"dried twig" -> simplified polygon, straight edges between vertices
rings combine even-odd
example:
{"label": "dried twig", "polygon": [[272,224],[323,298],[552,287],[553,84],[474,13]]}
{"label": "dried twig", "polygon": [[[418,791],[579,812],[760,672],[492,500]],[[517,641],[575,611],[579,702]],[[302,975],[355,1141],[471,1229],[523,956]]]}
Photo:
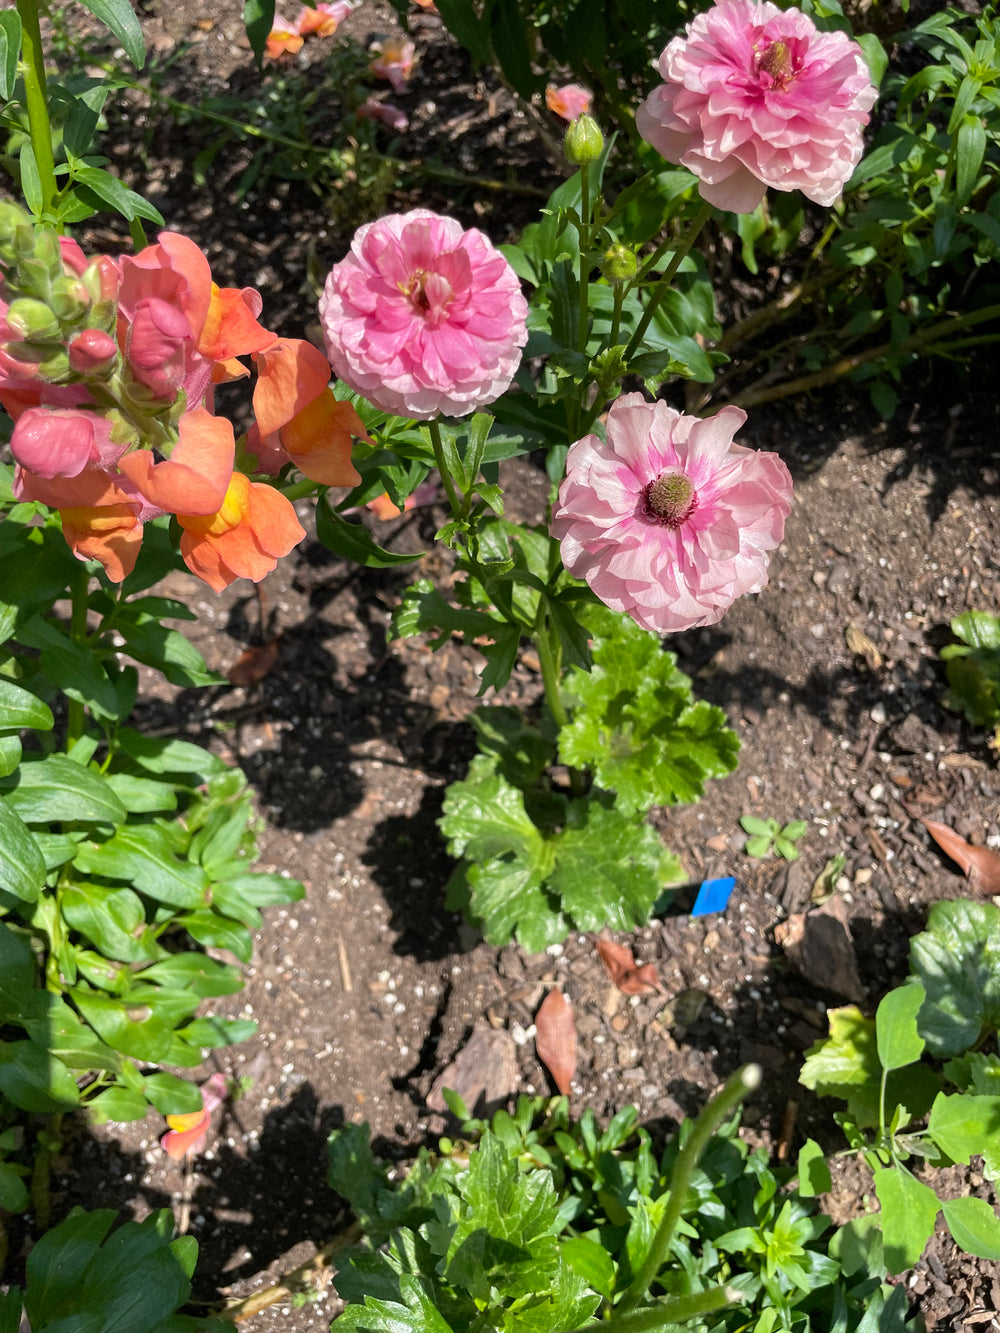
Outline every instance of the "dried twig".
{"label": "dried twig", "polygon": [[258,1291],[224,1309],[215,1317],[223,1321],[237,1324],[283,1300],[305,1292],[317,1295],[327,1283],[331,1275],[328,1269],[329,1260],[341,1250],[359,1242],[364,1234],[359,1222],[354,1222],[347,1230],[322,1246],[312,1258],[288,1274],[278,1283]]}

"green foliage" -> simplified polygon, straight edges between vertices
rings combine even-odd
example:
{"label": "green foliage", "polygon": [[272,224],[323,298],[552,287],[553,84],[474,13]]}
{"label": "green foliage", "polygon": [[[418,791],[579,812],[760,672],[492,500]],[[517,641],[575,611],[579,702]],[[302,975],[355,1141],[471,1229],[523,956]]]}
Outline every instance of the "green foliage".
{"label": "green foliage", "polygon": [[[136,670],[128,658],[157,669],[174,684],[190,686],[218,682],[197,651],[164,618],[190,619],[186,606],[145,591],[162,573],[163,552],[151,528],[136,570],[119,590],[98,583],[87,596],[87,573],[67,551],[55,522],[33,526],[34,505],[10,509],[0,527],[0,555],[8,576],[0,593],[0,1044],[0,1091],[6,1109],[0,1123],[0,1207],[26,1206],[23,1182],[35,1141],[18,1128],[26,1113],[56,1113],[82,1106],[95,1121],[143,1118],[151,1104],[164,1113],[199,1110],[201,1098],[194,1083],[158,1069],[196,1067],[206,1050],[244,1039],[256,1025],[196,1012],[204,999],[231,994],[243,986],[238,969],[207,957],[200,949],[221,946],[246,963],[262,906],[301,898],[302,885],[277,875],[253,873],[258,825],[243,775],[191,742],[146,737],[124,725],[136,698]],[[69,736],[65,753],[56,748],[54,714],[69,699]],[[76,607],[69,625],[47,610],[68,595]]]}
{"label": "green foliage", "polygon": [[[565,937],[569,930],[630,929],[645,923],[665,888],[683,878],[679,861],[666,851],[645,817],[653,806],[699,799],[707,778],[724,775],[735,767],[739,743],[720,710],[693,698],[690,682],[658,640],[625,617],[591,605],[576,609],[552,597],[532,568],[545,568],[522,540],[513,557],[524,562],[527,579],[516,585],[507,611],[525,626],[537,619],[541,596],[567,614],[555,622],[565,653],[590,664],[569,669],[562,697],[571,712],[558,728],[549,711],[536,726],[512,708],[482,708],[474,717],[480,750],[464,781],[449,785],[440,824],[451,854],[461,859],[449,885],[448,905],[463,910],[494,945],[516,938],[531,953]],[[487,611],[451,608],[429,582],[421,582],[409,590],[394,622],[394,633],[437,627],[443,643],[450,631],[493,637],[497,656],[505,649],[504,632]],[[570,768],[569,785],[556,772],[557,762]]]}
{"label": "green foliage", "polygon": [[34,1333],[158,1333],[221,1333],[232,1326],[213,1320],[176,1314],[189,1298],[198,1246],[190,1235],[172,1239],[174,1219],[170,1209],[158,1210],[141,1223],[128,1221],[112,1232],[115,1214],[112,1210],[77,1211],[44,1235],[33,1248],[27,1262],[27,1281],[24,1290],[13,1287],[0,1296],[0,1330],[18,1329],[23,1312]]}
{"label": "green foliage", "polygon": [[1000,618],[987,612],[969,611],[951,621],[952,632],[962,643],[948,645],[941,650],[941,658],[947,663],[946,672],[949,688],[944,697],[946,707],[964,713],[968,721],[975,726],[1000,730]]}
{"label": "green foliage", "polygon": [[[991,1260],[1000,1256],[1000,1219],[984,1200],[940,1201],[932,1185],[917,1178],[905,1163],[913,1156],[932,1166],[969,1165],[972,1155],[981,1154],[988,1179],[1000,1178],[1000,1059],[972,1049],[996,1032],[1000,1019],[1000,1002],[996,996],[997,950],[1000,943],[1000,911],[988,904],[961,901],[936,904],[931,910],[927,931],[911,940],[911,980],[884,996],[873,1020],[865,1018],[854,1005],[830,1012],[830,1036],[809,1050],[799,1080],[818,1093],[847,1101],[847,1115],[838,1117],[852,1147],[862,1152],[873,1172],[886,1267],[895,1274],[918,1262],[941,1210],[955,1242],[970,1253]],[[938,1058],[936,1065],[921,1061],[925,1054]],[[941,1056],[955,1056],[940,1066]]]}
{"label": "green foliage", "polygon": [[792,821],[782,826],[778,821],[772,818],[764,819],[754,816],[742,816],[739,823],[748,836],[744,849],[750,857],[762,858],[774,853],[789,861],[797,860],[799,853],[796,843],[808,832],[808,823],[804,821]]}
{"label": "green foliage", "polygon": [[590,768],[599,786],[616,792],[616,808],[629,813],[648,810],[652,806],[694,802],[703,795],[705,781],[735,770],[740,746],[721,709],[693,699],[690,679],[677,669],[675,654],[664,651],[657,637],[609,611],[595,608],[587,613],[587,624],[599,635],[592,646],[590,671],[573,666],[564,685],[573,720],[559,732],[559,761],[572,767]]}
{"label": "green foliage", "polygon": [[[603,1132],[589,1110],[576,1122],[568,1118],[566,1101],[520,1098],[513,1115],[501,1110],[489,1122],[465,1120],[458,1142],[442,1139],[438,1156],[423,1150],[405,1179],[393,1184],[371,1153],[366,1126],[347,1126],[330,1137],[330,1185],[349,1202],[365,1232],[366,1244],[343,1254],[335,1282],[348,1307],[334,1327],[369,1333],[391,1329],[427,1333],[494,1329],[562,1333],[602,1314],[611,1320],[648,1252],[664,1212],[680,1147],[692,1133],[689,1121],[658,1155],[632,1107],[622,1110]],[[672,1243],[654,1282],[661,1295],[644,1305],[676,1325],[690,1320],[669,1314],[726,1284],[740,1294],[729,1309],[700,1313],[697,1326],[711,1333],[735,1333],[739,1330],[903,1330],[907,1325],[904,1291],[883,1287],[878,1263],[850,1266],[832,1255],[830,1224],[788,1181],[789,1172],[772,1172],[763,1150],[751,1152],[737,1135],[735,1118],[709,1141],[691,1178]],[[468,1114],[454,1097],[456,1114]]]}

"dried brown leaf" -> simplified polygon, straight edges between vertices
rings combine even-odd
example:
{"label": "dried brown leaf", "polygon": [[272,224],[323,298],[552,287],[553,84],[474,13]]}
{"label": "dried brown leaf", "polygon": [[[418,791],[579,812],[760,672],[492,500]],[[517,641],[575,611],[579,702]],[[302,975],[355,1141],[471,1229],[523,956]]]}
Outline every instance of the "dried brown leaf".
{"label": "dried brown leaf", "polygon": [[879,670],[883,664],[883,658],[878,648],[865,632],[856,625],[852,623],[846,626],[844,633],[846,643],[849,650],[852,654],[862,657],[873,671]]}
{"label": "dried brown leaf", "polygon": [[550,1074],[560,1093],[569,1095],[571,1081],[576,1071],[577,1057],[577,1040],[575,1022],[571,1005],[559,989],[552,988],[536,1013],[536,1050],[538,1057]]}
{"label": "dried brown leaf", "polygon": [[229,670],[225,673],[231,684],[244,687],[257,683],[267,676],[278,662],[280,637],[275,637],[261,645],[247,648]]}
{"label": "dried brown leaf", "polygon": [[1000,894],[1000,855],[988,848],[973,846],[948,826],[932,820],[922,819],[921,821],[944,852],[959,865],[970,883],[982,893],[991,895]]}
{"label": "dried brown leaf", "polygon": [[638,967],[631,951],[626,946],[603,937],[596,940],[596,949],[608,978],[618,990],[628,995],[634,995],[662,991],[662,987],[652,962]]}

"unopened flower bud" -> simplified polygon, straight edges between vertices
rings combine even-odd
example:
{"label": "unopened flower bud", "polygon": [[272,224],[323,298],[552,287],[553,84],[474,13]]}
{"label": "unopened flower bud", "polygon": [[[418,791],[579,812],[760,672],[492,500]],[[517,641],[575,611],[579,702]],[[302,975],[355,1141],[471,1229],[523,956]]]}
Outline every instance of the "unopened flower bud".
{"label": "unopened flower bud", "polygon": [[70,382],[71,372],[68,355],[65,349],[60,343],[50,348],[43,349],[43,355],[38,370],[39,377],[52,384],[64,384]]}
{"label": "unopened flower bud", "polygon": [[121,279],[119,264],[110,256],[102,255],[92,260],[81,277],[94,302],[116,301]]}
{"label": "unopened flower bud", "polygon": [[59,337],[61,331],[59,322],[50,307],[42,301],[26,297],[20,297],[11,303],[6,314],[6,321],[11,330],[21,339],[33,341],[44,341]]}
{"label": "unopened flower bud", "polygon": [[21,207],[9,201],[0,201],[0,257],[6,263],[10,263],[17,257],[17,242],[18,229],[26,225],[27,215]]}
{"label": "unopened flower bud", "polygon": [[638,263],[635,254],[627,247],[619,243],[614,243],[603,255],[600,265],[600,271],[603,277],[608,281],[615,284],[622,284],[630,281],[635,278],[638,268]]}
{"label": "unopened flower bud", "polygon": [[49,301],[53,312],[62,324],[76,324],[83,320],[90,306],[90,296],[87,288],[78,277],[65,276],[55,280],[52,285]]}
{"label": "unopened flower bud", "polygon": [[46,268],[52,279],[63,274],[63,255],[60,238],[54,231],[46,228],[38,227],[34,232],[33,254],[35,259]]}
{"label": "unopened flower bud", "polygon": [[71,367],[77,374],[89,376],[99,376],[107,373],[115,364],[118,352],[117,344],[109,334],[99,329],[89,328],[83,330],[73,338],[68,347],[69,362]]}
{"label": "unopened flower bud", "polygon": [[27,257],[19,260],[14,268],[7,275],[9,288],[19,294],[45,301],[48,296],[52,280],[52,276],[46,264],[34,257]]}
{"label": "unopened flower bud", "polygon": [[580,166],[597,161],[604,150],[604,137],[596,121],[588,115],[581,115],[568,127],[564,140],[564,154],[570,163]]}

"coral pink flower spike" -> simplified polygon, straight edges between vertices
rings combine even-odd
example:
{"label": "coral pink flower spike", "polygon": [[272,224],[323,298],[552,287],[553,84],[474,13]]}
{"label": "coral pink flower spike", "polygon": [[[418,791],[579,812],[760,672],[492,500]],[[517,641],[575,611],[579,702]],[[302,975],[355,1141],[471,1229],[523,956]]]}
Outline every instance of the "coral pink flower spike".
{"label": "coral pink flower spike", "polygon": [[755,451],[733,443],[733,436],[746,419],[744,411],[729,406],[707,420],[683,415],[662,402],[648,403],[639,393],[622,396],[610,409],[606,442],[591,434],[572,445],[552,524],[567,570],[585,581],[607,606],[627,613],[643,627],[663,634],[715,623],[739,596],[760,591],[767,583],[769,554],[781,542],[792,495],[791,475],[777,454]]}
{"label": "coral pink flower spike", "polygon": [[507,389],[520,362],[520,350],[527,340],[526,322],[527,306],[514,270],[483,233],[423,209],[386,217],[359,228],[348,256],[332,269],[319,305],[331,366],[348,386],[385,411],[419,420],[442,415],[463,416],[495,400]]}
{"label": "coral pink flower spike", "polygon": [[766,0],[720,0],[711,10],[694,18],[684,36],[674,38],[662,52],[657,66],[665,82],[653,91],[636,115],[639,132],[667,161],[686,167],[699,178],[702,197],[717,207],[740,213],[753,212],[769,186],[784,191],[798,190],[824,207],[834,203],[862,155],[862,132],[877,95],[859,46],[841,31],[820,32],[806,15],[795,9],[784,11]]}

